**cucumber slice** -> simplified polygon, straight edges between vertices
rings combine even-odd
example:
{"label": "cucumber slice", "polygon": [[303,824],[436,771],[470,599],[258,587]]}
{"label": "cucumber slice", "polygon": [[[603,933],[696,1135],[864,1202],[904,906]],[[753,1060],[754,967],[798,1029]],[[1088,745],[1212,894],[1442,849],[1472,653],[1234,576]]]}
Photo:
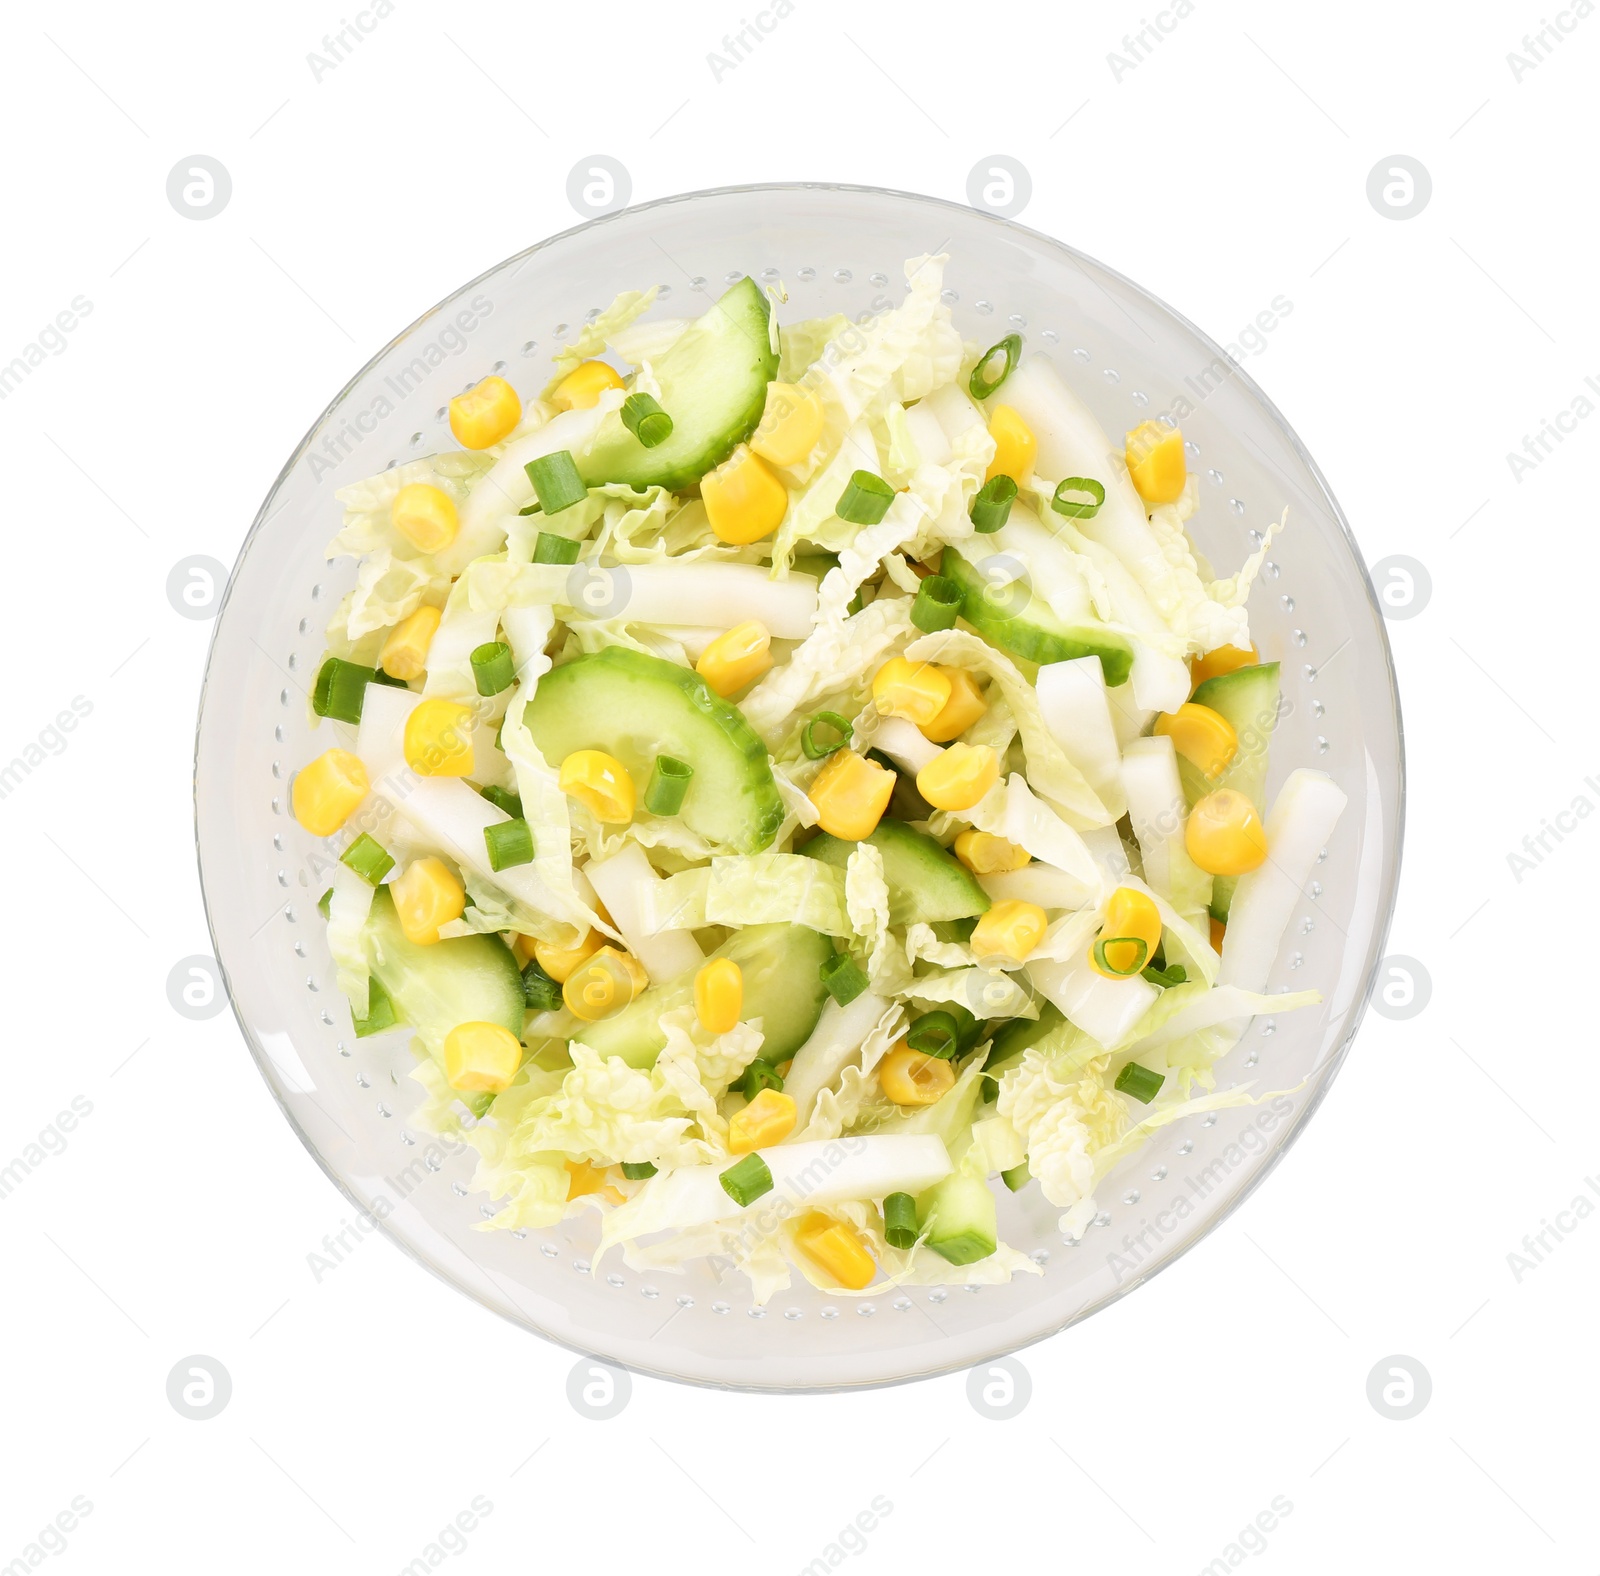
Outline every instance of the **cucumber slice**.
{"label": "cucumber slice", "polygon": [[695,770],[679,813],[684,825],[722,846],[750,855],[770,845],[785,814],[763,744],[736,707],[716,695],[697,673],[662,659],[614,645],[592,655],[581,656],[542,676],[523,716],[546,762],[556,767],[573,751],[597,747],[623,762],[641,793],[660,754],[690,763]]}
{"label": "cucumber slice", "polygon": [[[1185,759],[1179,758],[1179,773],[1189,806],[1207,794],[1228,787],[1249,797],[1260,814],[1265,814],[1264,796],[1270,742],[1280,707],[1279,663],[1254,664],[1207,680],[1195,689],[1191,699],[1218,712],[1233,725],[1239,741],[1238,753],[1217,781],[1209,781]],[[1238,877],[1214,877],[1210,914],[1221,923],[1227,922]]]}
{"label": "cucumber slice", "polygon": [[[986,912],[991,902],[972,874],[930,837],[897,820],[884,819],[865,841],[880,850],[889,897],[889,924],[896,926],[966,919]],[[796,851],[843,869],[858,843],[820,833]]]}
{"label": "cucumber slice", "polygon": [[1042,665],[1095,655],[1100,658],[1107,686],[1119,685],[1128,678],[1132,664],[1132,648],[1124,637],[1093,621],[1068,624],[1057,618],[1042,596],[1014,581],[1015,590],[985,595],[990,587],[973,563],[952,547],[945,547],[940,572],[960,586],[964,597],[962,616],[985,639],[1013,656]]}
{"label": "cucumber slice", "polygon": [[767,384],[775,375],[779,356],[770,343],[769,304],[763,290],[747,276],[728,290],[706,314],[688,327],[652,365],[661,405],[674,422],[670,436],[654,448],[645,448],[623,423],[620,412],[608,413],[585,450],[575,456],[581,477],[590,486],[622,482],[638,488],[658,485],[678,492],[722,462],[757,426],[765,405]]}
{"label": "cucumber slice", "polygon": [[521,1038],[526,1010],[522,979],[514,956],[497,935],[485,934],[447,939],[424,947],[406,940],[386,886],[376,891],[363,935],[372,976],[381,988],[398,1020],[413,1028],[431,1054],[438,1057],[449,1030],[464,1022],[488,1022],[501,1025]]}
{"label": "cucumber slice", "polygon": [[[744,992],[742,1018],[763,1018],[762,1059],[775,1064],[789,1059],[812,1035],[828,996],[820,977],[820,967],[833,950],[831,939],[800,925],[780,923],[747,927],[735,933],[711,958],[729,958],[741,967]],[[649,1067],[667,1041],[659,1023],[662,1015],[693,1000],[693,973],[648,989],[615,1016],[584,1027],[574,1038],[604,1056],[618,1056],[633,1067]]]}
{"label": "cucumber slice", "polygon": [[956,1171],[918,1199],[919,1230],[926,1231],[926,1245],[957,1266],[973,1263],[994,1253],[998,1244],[996,1199],[987,1182]]}

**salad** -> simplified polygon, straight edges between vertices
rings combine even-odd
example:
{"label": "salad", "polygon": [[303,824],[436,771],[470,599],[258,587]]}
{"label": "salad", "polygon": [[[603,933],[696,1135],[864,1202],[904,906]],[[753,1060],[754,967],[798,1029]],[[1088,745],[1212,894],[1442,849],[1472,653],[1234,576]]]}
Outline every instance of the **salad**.
{"label": "salad", "polygon": [[1277,525],[1235,575],[1218,579],[1186,531],[1199,500],[1177,424],[1147,420],[1113,444],[1053,366],[1011,334],[992,347],[964,343],[941,296],[944,256],[909,261],[904,301],[875,315],[778,322],[784,296],[743,277],[697,319],[646,317],[658,292],[626,292],[581,331],[536,399],[491,375],[449,404],[454,447],[341,490],[344,523],[327,552],[357,559],[356,585],[331,618],[311,708],[333,743],[294,776],[293,814],[328,851],[327,938],[357,1035],[404,1031],[416,1055],[420,1127],[457,1133],[478,1152],[475,1184],[496,1206],[484,1229],[528,1230],[596,1210],[601,1244],[637,1268],[672,1269],[711,1254],[748,1274],[759,1304],[800,1275],[830,1292],[882,1283],[996,1283],[1038,1267],[998,1235],[1000,1191],[1037,1187],[1075,1239],[1096,1216],[1095,1186],[1156,1127],[1201,1111],[1268,1097],[1216,1085],[1215,1068],[1255,1015],[1315,1004],[1317,992],[1264,993],[1287,926],[1346,800],[1330,777],[1302,767],[1264,799],[1280,675],[1252,644],[1245,602]]}

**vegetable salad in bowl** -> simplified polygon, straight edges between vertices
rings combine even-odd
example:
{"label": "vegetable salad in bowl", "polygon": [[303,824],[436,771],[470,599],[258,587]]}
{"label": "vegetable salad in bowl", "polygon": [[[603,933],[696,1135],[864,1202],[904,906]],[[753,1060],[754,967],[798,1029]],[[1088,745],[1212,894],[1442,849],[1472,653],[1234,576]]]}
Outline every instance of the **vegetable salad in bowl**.
{"label": "vegetable salad in bowl", "polygon": [[1176,422],[1152,419],[1111,441],[1046,356],[962,341],[942,296],[943,256],[911,259],[903,302],[873,315],[780,322],[783,293],[741,278],[697,320],[649,316],[656,291],[624,293],[562,350],[538,399],[492,374],[450,402],[455,449],[402,463],[340,493],[346,518],[328,553],[359,559],[356,587],[333,614],[311,704],[331,745],[294,776],[293,813],[339,860],[321,908],[356,1034],[409,1033],[421,1106],[410,1120],[472,1145],[490,1229],[535,1229],[597,1210],[600,1250],[653,1269],[718,1255],[749,1275],[758,1305],[801,1275],[819,1288],[1004,1281],[1039,1267],[1000,1238],[995,1189],[1039,1188],[1072,1239],[1096,1216],[1096,1185],[1154,1129],[1192,1112],[1268,1099],[1265,1086],[1217,1087],[1213,1069],[1256,1015],[1314,1004],[1317,992],[1263,994],[1287,927],[1346,800],[1329,776],[1299,767],[1266,802],[1267,761],[1280,705],[1278,667],[1252,646],[1246,602],[1277,526],[1233,575],[1219,578],[1188,536],[1198,494]]}

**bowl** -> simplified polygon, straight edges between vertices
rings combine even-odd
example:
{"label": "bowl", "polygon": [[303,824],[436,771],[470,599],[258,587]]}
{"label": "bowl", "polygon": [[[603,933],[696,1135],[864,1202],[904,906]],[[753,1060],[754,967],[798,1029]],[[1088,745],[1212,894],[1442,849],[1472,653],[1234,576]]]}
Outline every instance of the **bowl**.
{"label": "bowl", "polygon": [[[722,1387],[805,1390],[884,1384],[973,1366],[1067,1328],[1130,1291],[1208,1234],[1272,1168],[1322,1099],[1348,1048],[1376,976],[1398,876],[1403,798],[1402,736],[1390,653],[1373,590],[1340,509],[1306,450],[1252,379],[1191,323],[1120,275],[1051,238],[960,204],[879,189],[810,183],[729,188],[667,198],[590,221],[505,260],[427,312],[373,358],[329,404],[281,471],[244,542],[216,622],[200,706],[195,769],[198,854],[209,926],[235,1014],[264,1079],[308,1149],[351,1202],[421,1264],[486,1307],[556,1342],[636,1371]],[[493,1206],[470,1190],[474,1153],[408,1125],[420,1097],[403,1032],[355,1039],[316,909],[330,856],[288,813],[291,774],[316,753],[305,696],[323,652],[323,625],[354,579],[353,563],[323,558],[341,517],[334,490],[404,460],[448,446],[447,400],[492,371],[531,394],[546,382],[552,354],[620,290],[662,284],[666,314],[693,314],[742,273],[787,288],[786,318],[871,311],[899,298],[907,257],[948,251],[947,298],[963,336],[987,344],[1015,330],[1032,353],[1047,353],[1112,434],[1184,400],[1182,424],[1203,501],[1190,529],[1222,573],[1230,573],[1287,505],[1290,517],[1250,598],[1251,630],[1264,655],[1281,660],[1285,709],[1274,740],[1269,795],[1296,764],[1330,772],[1351,801],[1285,940],[1269,989],[1317,987],[1323,1006],[1256,1022],[1218,1069],[1218,1088],[1248,1081],[1281,1099],[1183,1119],[1161,1129],[1098,1188],[1101,1214],[1075,1245],[1037,1188],[1000,1196],[1001,1237],[1030,1255],[1044,1273],[981,1289],[906,1288],[827,1297],[801,1282],[758,1310],[743,1277],[710,1261],[682,1275],[632,1272],[615,1253],[595,1270],[593,1212],[541,1232],[479,1230]]]}

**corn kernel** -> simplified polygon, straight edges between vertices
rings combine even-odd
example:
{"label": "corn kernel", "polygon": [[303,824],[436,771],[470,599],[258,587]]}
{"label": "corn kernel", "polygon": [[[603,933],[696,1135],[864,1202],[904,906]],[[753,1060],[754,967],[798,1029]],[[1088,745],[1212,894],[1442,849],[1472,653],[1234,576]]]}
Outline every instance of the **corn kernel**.
{"label": "corn kernel", "polygon": [[741,967],[731,959],[723,958],[710,960],[697,973],[694,980],[694,998],[697,1016],[702,1027],[709,1033],[719,1035],[728,1033],[739,1024],[743,1003],[743,979]]}
{"label": "corn kernel", "polygon": [[999,405],[991,413],[988,429],[997,449],[985,477],[986,481],[1003,474],[1022,484],[1032,475],[1037,459],[1038,445],[1036,437],[1018,413],[1011,406]]}
{"label": "corn kernel", "polygon": [[1241,648],[1224,644],[1201,656],[1193,658],[1190,663],[1191,684],[1194,689],[1209,679],[1231,673],[1243,667],[1258,664],[1261,657],[1256,647]]}
{"label": "corn kernel", "polygon": [[772,668],[771,637],[766,627],[757,620],[748,620],[731,628],[707,645],[696,665],[696,670],[719,696],[729,697]]}
{"label": "corn kernel", "polygon": [[315,836],[326,837],[339,830],[365,797],[370,786],[367,770],[359,757],[345,750],[334,748],[325,752],[299,771],[293,781],[291,795],[293,814],[300,825]]}
{"label": "corn kernel", "polygon": [[586,1161],[568,1161],[565,1165],[569,1178],[567,1197],[569,1201],[598,1193],[612,1203],[623,1203],[625,1196],[609,1179],[609,1168],[594,1165]]}
{"label": "corn kernel", "polygon": [[990,746],[953,743],[916,775],[917,790],[926,801],[936,809],[957,812],[969,809],[976,805],[999,780],[999,761],[996,751]]}
{"label": "corn kernel", "polygon": [[817,812],[819,825],[823,831],[845,840],[858,841],[871,835],[886,810],[895,786],[897,774],[845,747],[832,753],[809,789],[808,796]]}
{"label": "corn kernel", "polygon": [[459,528],[459,518],[455,503],[443,489],[424,483],[413,483],[400,488],[391,503],[390,514],[393,527],[421,552],[432,555],[453,543]]}
{"label": "corn kernel", "polygon": [[974,675],[966,669],[939,665],[935,670],[948,679],[951,685],[950,697],[941,710],[931,721],[921,727],[924,737],[935,743],[949,743],[980,719],[988,710],[988,703]]}
{"label": "corn kernel", "polygon": [[760,458],[743,445],[738,446],[726,461],[701,479],[701,496],[712,531],[722,542],[744,546],[770,534],[781,523],[788,508],[788,494],[781,481]]}
{"label": "corn kernel", "polygon": [[912,1050],[901,1041],[881,1059],[878,1065],[879,1082],[884,1094],[894,1103],[901,1106],[924,1106],[933,1104],[955,1085],[955,1068],[950,1060],[928,1056]]}
{"label": "corn kernel", "polygon": [[575,946],[563,948],[541,941],[531,942],[531,954],[543,972],[558,984],[563,984],[578,966],[605,946],[605,936],[594,929],[589,929]]}
{"label": "corn kernel", "polygon": [[594,408],[605,390],[624,388],[624,383],[619,374],[606,362],[596,359],[584,361],[563,379],[549,396],[549,403],[561,411]]}
{"label": "corn kernel", "polygon": [[895,657],[879,668],[873,679],[872,695],[880,713],[902,717],[921,727],[931,724],[939,717],[953,695],[953,683],[946,673],[930,663],[914,663],[903,657]]}
{"label": "corn kernel", "polygon": [[1226,923],[1210,915],[1209,920],[1209,939],[1213,950],[1220,954],[1225,939]]}
{"label": "corn kernel", "polygon": [[573,971],[563,983],[563,1000],[570,1011],[585,1022],[597,1022],[614,1015],[625,1007],[648,986],[648,974],[636,958],[611,946],[603,946]]}
{"label": "corn kernel", "polygon": [[1253,803],[1246,795],[1232,789],[1221,789],[1202,798],[1192,807],[1185,828],[1185,845],[1192,860],[1203,870],[1212,875],[1241,875],[1259,867],[1267,857],[1268,848],[1265,830]]}
{"label": "corn kernel", "polygon": [[780,1142],[792,1132],[797,1120],[797,1106],[792,1096],[766,1087],[729,1121],[728,1144],[730,1153],[742,1154]]}
{"label": "corn kernel", "polygon": [[441,620],[441,609],[423,605],[399,623],[388,636],[380,654],[379,665],[389,676],[409,682],[423,676],[431,643]]}
{"label": "corn kernel", "polygon": [[636,802],[636,791],[632,777],[620,761],[605,752],[590,749],[572,752],[562,761],[558,780],[561,791],[585,805],[602,824],[626,824],[633,818]]}
{"label": "corn kernel", "polygon": [[1022,963],[1040,943],[1047,927],[1046,912],[1037,905],[1019,900],[1007,900],[993,905],[978,919],[968,943],[977,958],[998,957]]}
{"label": "corn kernel", "polygon": [[500,1024],[477,1021],[457,1025],[448,1032],[443,1047],[444,1066],[447,1082],[456,1091],[501,1093],[509,1086],[521,1062],[522,1047],[516,1036]]}
{"label": "corn kernel", "polygon": [[795,1230],[795,1244],[822,1272],[830,1276],[840,1286],[853,1291],[863,1290],[876,1276],[877,1266],[860,1234],[846,1222],[836,1220],[818,1211],[812,1211],[802,1218]]}
{"label": "corn kernel", "polygon": [[414,945],[431,945],[438,942],[440,926],[462,917],[465,905],[465,889],[456,874],[439,857],[427,856],[413,862],[389,886],[403,935]]}
{"label": "corn kernel", "polygon": [[1162,938],[1162,922],[1157,906],[1150,896],[1136,888],[1118,887],[1111,895],[1099,937],[1090,950],[1091,966],[1101,975],[1110,978],[1126,978],[1152,961]]}
{"label": "corn kernel", "polygon": [[404,728],[403,749],[407,764],[420,775],[465,777],[471,773],[474,755],[472,737],[474,715],[471,707],[437,698],[422,700],[411,713]]}
{"label": "corn kernel", "polygon": [[768,385],[765,408],[759,427],[750,441],[751,451],[775,466],[789,466],[797,464],[809,456],[822,435],[824,424],[824,411],[820,400],[814,391],[791,384],[773,382]]}
{"label": "corn kernel", "polygon": [[449,404],[449,420],[452,433],[463,447],[474,450],[486,449],[502,441],[516,428],[522,417],[522,403],[515,389],[502,377],[489,376],[464,393],[453,398]]}
{"label": "corn kernel", "polygon": [[975,874],[998,874],[1023,868],[1031,862],[1031,856],[1026,849],[1002,837],[968,828],[957,836],[954,843],[954,852],[958,860]]}
{"label": "corn kernel", "polygon": [[1130,476],[1139,495],[1149,505],[1171,504],[1183,495],[1187,477],[1185,454],[1181,431],[1167,427],[1157,421],[1146,421],[1125,435],[1125,459]]}
{"label": "corn kernel", "polygon": [[1217,779],[1237,755],[1238,737],[1233,725],[1220,713],[1204,705],[1186,702],[1174,713],[1162,713],[1157,717],[1154,729],[1155,734],[1171,738],[1177,754],[1190,762],[1209,780]]}

